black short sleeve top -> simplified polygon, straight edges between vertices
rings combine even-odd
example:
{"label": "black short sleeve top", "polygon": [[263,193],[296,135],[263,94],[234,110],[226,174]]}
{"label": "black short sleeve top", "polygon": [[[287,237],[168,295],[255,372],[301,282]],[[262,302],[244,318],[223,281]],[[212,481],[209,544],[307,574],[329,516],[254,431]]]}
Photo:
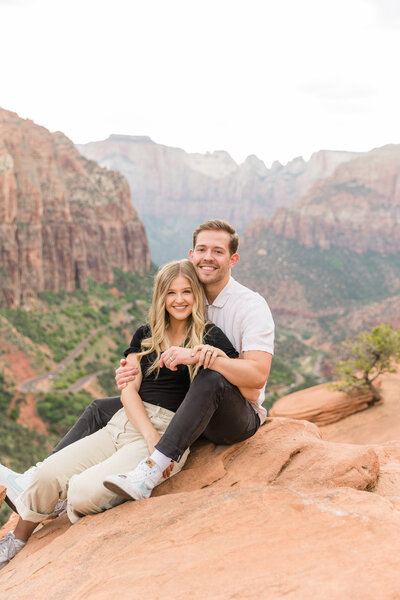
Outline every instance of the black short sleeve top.
{"label": "black short sleeve top", "polygon": [[[183,400],[190,385],[189,371],[187,365],[178,365],[178,371],[172,371],[166,367],[161,368],[159,374],[155,371],[147,375],[147,371],[154,359],[154,353],[150,355],[146,355],[141,358],[140,365],[143,378],[139,392],[142,401],[165,408],[174,412],[177,410]],[[230,358],[238,358],[238,353],[220,328],[209,322],[206,326],[203,342],[222,349]],[[129,347],[124,353],[125,357],[132,353],[137,353],[142,350],[141,345],[142,340],[152,335],[149,324],[140,327],[133,336]]]}

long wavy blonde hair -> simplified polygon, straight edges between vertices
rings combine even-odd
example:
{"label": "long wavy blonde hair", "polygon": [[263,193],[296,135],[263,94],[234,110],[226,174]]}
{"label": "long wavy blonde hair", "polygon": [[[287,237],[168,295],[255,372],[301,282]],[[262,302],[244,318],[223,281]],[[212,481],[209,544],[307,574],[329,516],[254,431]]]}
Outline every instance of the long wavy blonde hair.
{"label": "long wavy blonde hair", "polygon": [[[194,297],[192,312],[186,323],[186,337],[183,347],[192,347],[203,343],[205,324],[205,301],[204,290],[190,261],[186,259],[169,263],[162,267],[157,274],[155,279],[152,302],[149,314],[149,322],[151,330],[151,337],[143,339],[141,343],[142,351],[137,355],[140,362],[141,357],[156,352],[155,359],[148,369],[146,375],[156,370],[158,376],[160,369],[160,356],[164,349],[169,347],[168,331],[170,316],[165,307],[166,296],[173,280],[179,276],[184,276],[190,283]],[[198,364],[188,366],[191,381],[195,376],[199,368]]]}

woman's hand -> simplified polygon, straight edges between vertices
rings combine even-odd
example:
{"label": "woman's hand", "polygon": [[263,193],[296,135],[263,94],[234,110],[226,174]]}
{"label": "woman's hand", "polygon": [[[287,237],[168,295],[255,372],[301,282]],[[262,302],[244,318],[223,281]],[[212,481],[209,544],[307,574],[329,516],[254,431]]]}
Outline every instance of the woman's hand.
{"label": "woman's hand", "polygon": [[195,362],[203,367],[204,369],[212,367],[217,357],[223,357],[227,358],[226,353],[222,350],[218,348],[205,344],[201,344],[193,347],[193,356],[197,357]]}
{"label": "woman's hand", "polygon": [[166,366],[168,368],[173,371],[177,371],[177,365],[181,364],[186,365],[191,365],[197,363],[197,358],[193,356],[192,349],[178,346],[172,346],[167,350],[162,353],[160,359],[160,367]]}

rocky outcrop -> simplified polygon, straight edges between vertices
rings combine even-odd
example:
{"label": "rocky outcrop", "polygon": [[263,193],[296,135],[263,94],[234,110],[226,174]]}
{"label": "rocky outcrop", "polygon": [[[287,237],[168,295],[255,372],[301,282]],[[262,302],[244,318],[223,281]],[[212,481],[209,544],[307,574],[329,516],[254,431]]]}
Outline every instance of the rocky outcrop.
{"label": "rocky outcrop", "polygon": [[268,420],[252,439],[231,447],[214,446],[205,442],[197,443],[183,471],[160,486],[149,500],[126,503],[103,514],[84,518],[71,527],[65,516],[53,521],[37,531],[24,549],[0,574],[0,593],[9,600],[35,600],[43,597],[44,590],[48,599],[69,598],[106,599],[111,595],[127,600],[133,597],[151,600],[155,598],[225,598],[272,599],[286,597],[293,600],[318,598],[350,600],[363,597],[390,600],[400,595],[400,583],[397,566],[400,544],[399,481],[387,478],[381,486],[382,467],[391,473],[400,468],[400,442],[382,445],[364,446],[323,441],[318,427],[308,422],[276,418]]}
{"label": "rocky outcrop", "polygon": [[394,374],[386,374],[381,376],[381,386],[380,390],[384,398],[384,402],[357,413],[351,415],[346,418],[331,424],[324,426],[321,430],[322,435],[325,440],[339,442],[350,442],[356,444],[384,444],[389,443],[393,440],[400,440],[399,398],[400,396],[400,371]]}
{"label": "rocky outcrop", "polygon": [[86,289],[88,277],[100,282],[113,282],[113,267],[124,271],[148,270],[150,261],[145,231],[132,205],[128,183],[119,173],[111,172],[84,158],[61,132],[53,134],[29,120],[22,120],[14,113],[0,109],[0,301],[11,307],[29,306],[30,299],[43,290],[60,291],[72,291],[77,287]]}
{"label": "rocky outcrop", "polygon": [[285,396],[276,401],[270,411],[270,416],[304,419],[322,426],[339,421],[352,414],[367,409],[373,402],[372,394],[367,392],[363,393],[359,392],[351,394],[347,394],[344,392],[331,390],[327,384],[321,384]]}
{"label": "rocky outcrop", "polygon": [[[333,174],[325,180],[315,183],[310,191],[291,209],[279,209],[267,225],[275,234],[296,240],[305,247],[327,250],[333,247],[344,248],[360,253],[375,251],[380,253],[395,254],[400,251],[400,145],[389,145],[376,149],[337,167]],[[258,229],[264,225],[260,224],[254,226]],[[255,230],[249,229],[249,235]]]}
{"label": "rocky outcrop", "polygon": [[153,260],[160,264],[170,259],[186,255],[191,243],[191,234],[196,225],[210,218],[223,218],[233,223],[240,231],[255,217],[272,215],[277,207],[290,206],[309,190],[314,181],[330,175],[336,166],[355,157],[356,153],[321,151],[314,154],[307,163],[300,156],[284,166],[277,162],[269,169],[254,155],[248,157],[242,165],[237,165],[227,152],[222,151],[204,154],[188,154],[183,150],[154,143],[150,138],[134,136],[111,135],[107,140],[76,146],[84,155],[108,168],[117,169],[127,177],[138,213],[145,223],[148,232]]}

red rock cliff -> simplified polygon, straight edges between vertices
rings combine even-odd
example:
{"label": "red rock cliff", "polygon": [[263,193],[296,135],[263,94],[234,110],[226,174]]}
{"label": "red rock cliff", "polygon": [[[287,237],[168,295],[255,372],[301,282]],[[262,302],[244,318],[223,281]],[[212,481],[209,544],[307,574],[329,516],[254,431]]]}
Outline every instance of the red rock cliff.
{"label": "red rock cliff", "polygon": [[363,253],[369,250],[390,254],[399,253],[400,247],[400,145],[386,145],[338,166],[330,177],[315,184],[309,193],[291,209],[280,208],[271,220],[252,225],[247,232],[250,236],[266,226],[276,234],[299,241],[304,247],[328,249],[334,246]]}
{"label": "red rock cliff", "polygon": [[150,263],[150,256],[144,228],[132,206],[129,187],[125,179],[118,172],[112,172],[81,156],[70,140],[61,133],[53,134],[29,120],[20,119],[15,113],[0,109],[0,302],[13,307],[28,305],[30,299],[43,290],[60,291],[73,291],[75,287],[86,288],[88,276],[99,282],[113,282],[112,267],[125,271],[148,270]]}

